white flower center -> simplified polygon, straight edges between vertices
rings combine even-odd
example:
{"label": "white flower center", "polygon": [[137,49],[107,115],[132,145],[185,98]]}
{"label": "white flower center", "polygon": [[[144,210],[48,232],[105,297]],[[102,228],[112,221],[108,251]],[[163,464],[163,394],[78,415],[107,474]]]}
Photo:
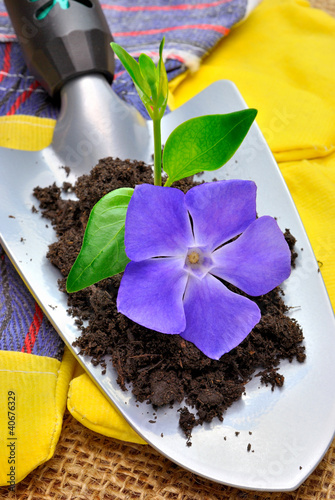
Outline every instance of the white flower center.
{"label": "white flower center", "polygon": [[189,248],[186,255],[184,268],[190,273],[201,280],[209,271],[213,264],[210,253],[209,254],[205,248],[191,247],[193,248]]}

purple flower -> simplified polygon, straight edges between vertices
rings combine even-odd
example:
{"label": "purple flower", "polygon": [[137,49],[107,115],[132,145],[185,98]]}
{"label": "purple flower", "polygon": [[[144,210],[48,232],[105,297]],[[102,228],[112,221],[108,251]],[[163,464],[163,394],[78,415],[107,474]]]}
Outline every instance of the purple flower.
{"label": "purple flower", "polygon": [[128,207],[125,228],[125,246],[127,255],[131,260],[126,267],[119,290],[117,301],[118,310],[134,321],[150,329],[169,334],[180,334],[183,338],[192,342],[209,357],[217,359],[240,343],[260,320],[261,314],[259,308],[252,300],[232,292],[222,283],[221,279],[234,285],[250,296],[258,296],[268,292],[283,282],[290,274],[290,252],[284,237],[275,220],[267,215],[256,219],[256,185],[253,181],[229,180],[202,184],[191,189],[185,194],[178,189],[144,184],[136,187]]}

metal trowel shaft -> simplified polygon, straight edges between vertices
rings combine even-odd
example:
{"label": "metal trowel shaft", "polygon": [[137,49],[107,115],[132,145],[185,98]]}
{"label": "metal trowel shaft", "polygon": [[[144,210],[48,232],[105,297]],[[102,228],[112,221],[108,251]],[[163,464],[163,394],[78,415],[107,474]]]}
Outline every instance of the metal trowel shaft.
{"label": "metal trowel shaft", "polygon": [[46,3],[41,0],[23,2],[19,0],[5,0],[7,9],[22,49],[25,60],[29,69],[47,92],[60,103],[60,112],[53,137],[52,148],[62,164],[75,169],[77,175],[88,172],[102,157],[111,156],[150,161],[152,148],[148,122],[132,107],[119,98],[110,87],[114,71],[114,56],[110,43],[113,39],[98,0],[78,0],[62,4],[58,2]]}

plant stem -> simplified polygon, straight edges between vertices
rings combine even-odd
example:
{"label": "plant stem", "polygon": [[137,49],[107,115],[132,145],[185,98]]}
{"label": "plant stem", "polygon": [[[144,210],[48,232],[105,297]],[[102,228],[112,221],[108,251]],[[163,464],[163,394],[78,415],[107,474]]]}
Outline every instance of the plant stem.
{"label": "plant stem", "polygon": [[154,143],[154,184],[161,187],[161,170],[162,166],[161,135],[161,119],[154,117],[153,120]]}

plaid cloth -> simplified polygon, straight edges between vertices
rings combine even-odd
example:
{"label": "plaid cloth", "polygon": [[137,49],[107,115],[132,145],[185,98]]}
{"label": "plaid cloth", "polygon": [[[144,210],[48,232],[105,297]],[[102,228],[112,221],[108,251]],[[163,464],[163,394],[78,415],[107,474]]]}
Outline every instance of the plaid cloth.
{"label": "plaid cloth", "polygon": [[3,250],[0,245],[0,350],[8,351],[7,350],[52,357],[61,360],[63,352],[63,343],[44,314],[27,289]]}
{"label": "plaid cloth", "polygon": [[[190,0],[186,3],[182,0],[143,0],[136,2],[129,0],[119,0],[102,2],[102,7],[115,41],[121,45],[136,58],[141,53],[145,53],[157,61],[159,44],[164,34],[166,40],[163,56],[165,60],[169,81],[188,69],[195,70],[204,56],[229,32],[232,26],[244,18],[253,7],[257,4],[257,0],[216,0],[204,1]],[[31,296],[0,247],[0,349],[26,352],[60,359],[62,355],[62,342]],[[57,119],[58,110],[44,90],[30,73],[26,66],[3,1],[0,0],[0,59],[0,116],[20,114]],[[146,112],[138,96],[131,79],[122,66],[117,59],[113,87],[115,92],[142,112],[145,117]],[[53,8],[61,8],[65,3],[53,0]]]}

